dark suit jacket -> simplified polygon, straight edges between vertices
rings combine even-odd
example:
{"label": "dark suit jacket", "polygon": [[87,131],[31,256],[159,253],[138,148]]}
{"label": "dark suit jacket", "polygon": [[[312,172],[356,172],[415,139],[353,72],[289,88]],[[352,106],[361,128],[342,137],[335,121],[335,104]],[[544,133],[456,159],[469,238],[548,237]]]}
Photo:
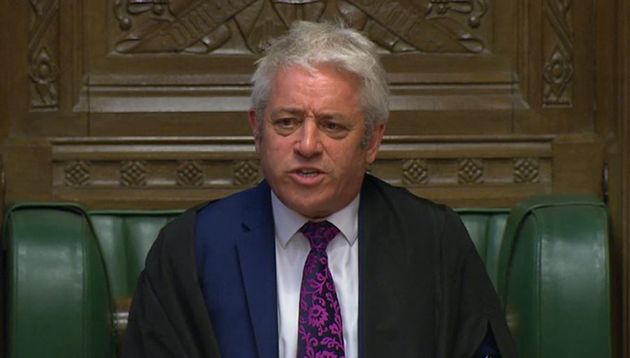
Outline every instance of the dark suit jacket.
{"label": "dark suit jacket", "polygon": [[[163,229],[150,252],[133,301],[124,353],[124,357],[278,357],[277,304],[275,274],[274,232],[269,187],[264,181],[257,187],[189,211]],[[362,189],[359,213],[359,351],[361,357],[471,357],[490,328],[503,357],[517,356],[499,304],[481,261],[458,216],[447,208],[416,197],[403,189],[393,187],[371,176],[366,176]]]}

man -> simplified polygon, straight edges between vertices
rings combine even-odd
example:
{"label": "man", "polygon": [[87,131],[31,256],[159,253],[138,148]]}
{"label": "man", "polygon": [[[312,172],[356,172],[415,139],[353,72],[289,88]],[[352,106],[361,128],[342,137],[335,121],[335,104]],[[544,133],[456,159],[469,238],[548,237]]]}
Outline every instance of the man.
{"label": "man", "polygon": [[393,187],[364,173],[376,157],[388,116],[388,88],[374,45],[358,32],[333,25],[300,22],[293,25],[288,35],[271,44],[253,76],[253,107],[248,114],[265,180],[257,187],[190,210],[162,230],[149,255],[134,298],[124,353],[128,357],[447,357],[516,356],[496,295],[473,245],[457,215],[444,207],[416,197],[403,189]]}

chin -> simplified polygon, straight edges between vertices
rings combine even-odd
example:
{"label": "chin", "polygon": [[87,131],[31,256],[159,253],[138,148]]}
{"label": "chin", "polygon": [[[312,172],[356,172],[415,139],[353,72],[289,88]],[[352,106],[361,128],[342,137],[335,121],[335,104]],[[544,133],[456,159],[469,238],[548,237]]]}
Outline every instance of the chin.
{"label": "chin", "polygon": [[[297,202],[293,202],[289,204],[292,204],[287,206],[304,216],[310,218],[320,218],[332,214],[327,212],[324,205],[322,205],[320,201],[315,202],[311,201],[306,202],[302,201]],[[317,208],[314,211],[313,208]]]}

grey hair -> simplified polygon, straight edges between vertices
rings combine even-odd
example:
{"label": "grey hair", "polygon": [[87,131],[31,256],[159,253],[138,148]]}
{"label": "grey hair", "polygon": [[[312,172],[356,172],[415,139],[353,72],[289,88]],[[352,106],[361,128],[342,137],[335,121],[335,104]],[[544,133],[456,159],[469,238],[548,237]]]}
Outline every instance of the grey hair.
{"label": "grey hair", "polygon": [[[256,120],[262,125],[264,113],[270,97],[274,77],[280,69],[295,66],[311,69],[316,65],[325,64],[334,66],[339,70],[351,74],[359,79],[360,87],[360,100],[365,123],[366,131],[363,142],[364,147],[368,143],[374,130],[378,124],[386,123],[389,116],[389,91],[383,66],[380,62],[376,47],[370,40],[356,30],[340,24],[306,22],[307,21],[296,21],[291,26],[287,34],[274,40],[265,51],[265,55],[256,62],[257,68],[252,77],[253,86],[252,95],[252,104],[256,112]],[[258,128],[264,127],[260,124]]]}

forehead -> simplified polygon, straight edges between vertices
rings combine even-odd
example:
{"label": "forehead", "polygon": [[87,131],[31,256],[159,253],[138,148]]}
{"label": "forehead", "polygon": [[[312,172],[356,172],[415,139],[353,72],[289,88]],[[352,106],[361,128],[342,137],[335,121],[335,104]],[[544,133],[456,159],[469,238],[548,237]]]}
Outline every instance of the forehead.
{"label": "forehead", "polygon": [[331,64],[318,64],[307,67],[299,65],[280,67],[273,77],[271,85],[271,97],[280,93],[284,95],[290,94],[296,91],[309,91],[313,92],[322,91],[326,91],[335,93],[342,92],[346,95],[355,95],[359,93],[360,89],[360,82],[357,76],[341,69]]}
{"label": "forehead", "polygon": [[346,117],[360,116],[361,114],[358,80],[355,76],[339,70],[333,66],[327,65],[317,65],[309,68],[294,66],[283,68],[277,72],[273,80],[268,104],[265,111],[267,115],[291,112],[304,114],[309,113],[324,115],[330,115],[334,114]]}

